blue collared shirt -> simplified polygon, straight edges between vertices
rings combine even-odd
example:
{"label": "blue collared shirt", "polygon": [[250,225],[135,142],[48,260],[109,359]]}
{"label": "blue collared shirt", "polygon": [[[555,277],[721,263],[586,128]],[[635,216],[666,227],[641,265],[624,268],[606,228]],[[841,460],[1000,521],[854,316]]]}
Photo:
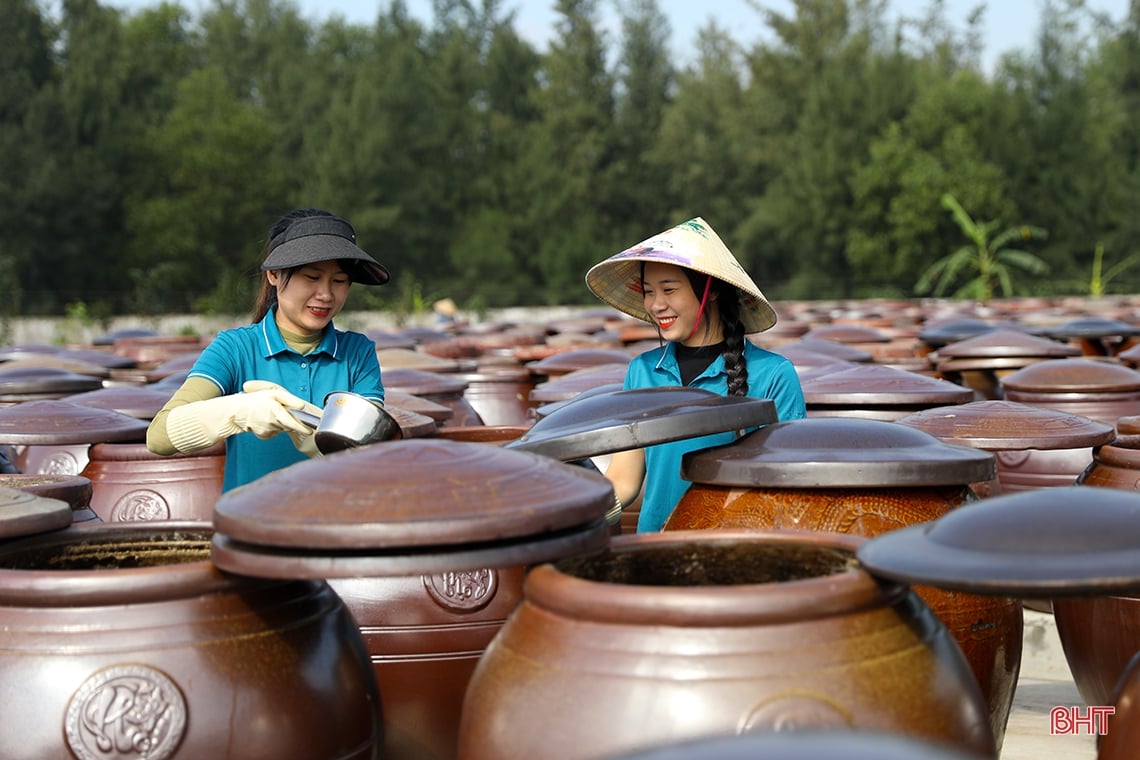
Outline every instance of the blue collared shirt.
{"label": "blue collared shirt", "polygon": [[[383,403],[384,393],[375,343],[360,333],[338,330],[330,323],[325,329],[320,343],[310,354],[302,355],[287,345],[276,323],[274,307],[260,323],[221,331],[203,351],[187,376],[206,378],[215,384],[224,396],[240,392],[247,380],[263,380],[279,384],[295,395],[318,406],[323,406],[325,395],[335,391],[349,391]],[[226,457],[223,491],[245,484],[275,470],[306,459],[285,433],[264,440],[247,431],[226,439]]]}
{"label": "blue collared shirt", "polygon": [[[682,458],[685,453],[699,449],[731,443],[737,437],[737,430],[651,446],[645,449],[646,478],[637,528],[638,532],[659,531],[691,484],[681,477]],[[758,347],[746,340],[744,348],[744,358],[747,368],[749,397],[772,399],[780,422],[806,417],[806,406],[798,375],[792,362],[785,357]],[[683,385],[674,343],[668,342],[664,346],[644,352],[631,361],[624,383],[626,389]],[[689,386],[727,395],[727,376],[723,356],[718,356],[704,371],[690,382]]]}

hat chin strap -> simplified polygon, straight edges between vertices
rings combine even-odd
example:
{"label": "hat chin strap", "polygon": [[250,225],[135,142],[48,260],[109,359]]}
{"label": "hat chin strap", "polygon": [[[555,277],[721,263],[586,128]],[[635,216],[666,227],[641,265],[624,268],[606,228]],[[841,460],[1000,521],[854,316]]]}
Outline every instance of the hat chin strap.
{"label": "hat chin strap", "polygon": [[698,310],[697,317],[692,331],[686,340],[691,340],[696,334],[700,326],[703,315],[707,304],[712,278],[711,276],[706,276],[706,284]]}

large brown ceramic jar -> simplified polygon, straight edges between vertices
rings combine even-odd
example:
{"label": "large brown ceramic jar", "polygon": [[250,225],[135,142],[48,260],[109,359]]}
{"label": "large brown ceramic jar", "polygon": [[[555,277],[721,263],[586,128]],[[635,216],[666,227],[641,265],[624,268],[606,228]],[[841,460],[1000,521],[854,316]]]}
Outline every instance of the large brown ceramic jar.
{"label": "large brown ceramic jar", "polygon": [[375,443],[299,463],[222,494],[215,507],[214,561],[225,570],[253,576],[326,578],[351,610],[364,638],[382,700],[385,760],[440,760],[454,756],[464,690],[481,654],[521,598],[525,569],[532,564],[604,548],[609,538],[604,514],[613,506],[613,489],[601,475],[546,457],[479,443],[430,437]]}
{"label": "large brown ceramic jar", "polygon": [[424,398],[450,408],[454,414],[439,425],[463,425],[485,424],[478,413],[463,395],[468,385],[467,381],[455,374],[433,372],[415,369],[396,368],[383,371],[385,389],[390,388]]}
{"label": "large brown ceramic jar", "polygon": [[850,417],[892,421],[918,410],[972,401],[975,396],[971,390],[951,382],[909,371],[879,364],[852,364],[841,367],[827,365],[799,374],[809,417]]}
{"label": "large brown ceramic jar", "polygon": [[1108,718],[1107,732],[1098,738],[1098,760],[1132,760],[1140,755],[1140,650],[1129,661],[1113,692],[1114,714]]}
{"label": "large brown ceramic jar", "polygon": [[91,508],[90,503],[93,491],[90,479],[76,475],[46,475],[17,473],[15,474],[0,474],[0,487],[14,488],[49,498],[58,499],[67,503],[72,511],[72,523],[102,522]]}
{"label": "large brown ceramic jar", "polygon": [[1110,442],[1116,436],[1112,426],[1067,412],[1005,400],[983,400],[965,404],[920,411],[899,419],[897,423],[922,430],[947,443],[969,446],[994,453],[996,463],[996,480],[983,484],[974,484],[973,489],[981,497],[1051,485],[1071,485],[1088,465],[1093,448]]}
{"label": "large brown ceramic jar", "polygon": [[1080,355],[1080,350],[1064,343],[1032,335],[1022,330],[998,328],[970,338],[950,343],[929,354],[927,358],[934,364],[941,377],[973,389],[978,400],[1002,398],[1001,380],[1022,368],[1041,361]]}
{"label": "large brown ceramic jar", "polygon": [[89,460],[89,449],[92,444],[104,442],[144,442],[148,425],[146,421],[110,410],[89,407],[63,400],[39,400],[0,408],[0,443],[8,443],[19,447],[15,465],[23,472],[37,474],[79,475]]}
{"label": "large brown ceramic jar", "polygon": [[[868,537],[937,518],[977,500],[970,484],[991,478],[995,472],[992,453],[943,443],[930,434],[890,422],[859,418],[845,419],[820,417],[779,423],[762,428],[730,445],[691,453],[684,458],[681,474],[693,483],[664,525],[666,531],[704,529],[733,530],[782,530],[836,532]],[[986,699],[993,732],[1000,747],[1011,706],[1021,658],[1022,612],[1020,603],[1012,598],[985,597],[920,585],[914,589],[946,625],[964,651]]]}
{"label": "large brown ceramic jar", "polygon": [[137,758],[300,759],[323,760],[379,757],[379,701],[361,637],[342,600],[322,581],[270,581],[220,573],[209,560],[209,525],[167,523],[102,526],[58,532],[0,545],[0,687],[5,708],[0,713],[0,756],[10,760]]}
{"label": "large brown ceramic jar", "polygon": [[1053,610],[1058,636],[1078,690],[1087,705],[1111,705],[1114,689],[1130,659],[1140,650],[1140,597],[1107,595],[1085,598],[1053,599]]}
{"label": "large brown ceramic jar", "polygon": [[1070,358],[1037,363],[1021,369],[1005,378],[1002,383],[1004,399],[1076,414],[1113,425],[1120,417],[1140,414],[1140,372],[1115,362],[1080,358]]}
{"label": "large brown ceramic jar", "polygon": [[524,599],[485,652],[466,692],[457,755],[463,760],[511,758],[603,758],[708,735],[818,728],[881,730],[926,738],[989,757],[995,753],[986,707],[960,651],[937,618],[906,585],[878,582],[851,560],[859,538],[821,533],[746,533],[701,531],[615,537],[608,551],[535,567],[526,578]]}
{"label": "large brown ceramic jar", "polygon": [[216,502],[222,492],[225,462],[225,444],[221,442],[195,453],[160,456],[149,451],[144,443],[101,443],[92,446],[88,452],[89,460],[81,474],[92,482],[91,507],[103,522],[120,522],[142,520],[183,520],[209,522]]}

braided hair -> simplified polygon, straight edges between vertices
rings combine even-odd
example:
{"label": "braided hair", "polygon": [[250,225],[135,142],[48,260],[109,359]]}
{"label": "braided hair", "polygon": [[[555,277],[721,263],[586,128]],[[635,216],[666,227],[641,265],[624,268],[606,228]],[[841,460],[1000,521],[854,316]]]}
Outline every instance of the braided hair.
{"label": "braided hair", "polygon": [[695,293],[701,294],[711,278],[710,291],[718,294],[717,302],[725,343],[723,356],[727,375],[728,396],[746,396],[748,391],[747,367],[744,358],[745,328],[739,317],[740,296],[736,287],[722,280],[690,269],[683,268]]}

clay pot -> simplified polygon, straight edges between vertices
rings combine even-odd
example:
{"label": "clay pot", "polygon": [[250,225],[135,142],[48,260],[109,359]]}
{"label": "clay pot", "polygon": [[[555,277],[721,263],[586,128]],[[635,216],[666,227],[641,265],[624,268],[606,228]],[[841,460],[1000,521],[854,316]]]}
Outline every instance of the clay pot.
{"label": "clay pot", "polygon": [[535,563],[602,549],[609,538],[604,514],[613,504],[613,489],[601,475],[542,456],[479,443],[427,437],[397,440],[348,450],[293,465],[223,494],[215,506],[213,560],[224,570],[250,576],[326,578],[341,596],[361,628],[383,703],[385,760],[414,760],[453,757],[464,690],[482,652],[521,598],[525,567]]}
{"label": "clay pot", "polygon": [[1132,760],[1140,755],[1140,684],[1140,652],[1137,652],[1129,661],[1123,674],[1116,684],[1113,695],[1114,714],[1108,718],[1108,729],[1106,733],[1098,737],[1098,760]]}
{"label": "clay pot", "polygon": [[63,501],[69,505],[72,511],[72,523],[101,522],[97,514],[91,509],[90,504],[93,491],[90,479],[76,475],[59,475],[21,474],[0,474],[0,486],[14,488],[38,495]]}
{"label": "clay pot", "polygon": [[534,375],[539,376],[539,381],[544,381],[562,376],[580,370],[597,368],[602,365],[621,364],[628,365],[632,355],[621,349],[576,348],[561,351],[542,359],[530,363],[526,366]]}
{"label": "clay pot", "polygon": [[62,400],[42,400],[23,403],[0,409],[0,442],[20,446],[15,464],[24,473],[78,475],[88,463],[90,445],[103,442],[144,442],[148,425],[146,421],[110,410],[85,406]]}
{"label": "clay pot", "polygon": [[1076,484],[1140,490],[1140,416],[1121,417],[1116,424],[1115,437],[1092,449],[1091,459],[1076,479]]}
{"label": "clay pot", "polygon": [[141,757],[250,758],[374,758],[379,740],[378,696],[361,637],[345,606],[326,583],[318,581],[267,581],[220,573],[209,561],[210,528],[206,524],[123,524],[62,531],[0,545],[0,675],[6,708],[0,715],[0,756],[13,760],[40,760],[65,754],[79,758]]}
{"label": "clay pot", "polygon": [[529,395],[535,384],[535,378],[530,370],[516,364],[515,366],[483,366],[472,372],[461,373],[460,377],[468,383],[463,396],[476,411],[483,423],[492,426],[519,425],[531,422]]}
{"label": "clay pot", "polygon": [[996,462],[996,480],[971,486],[982,499],[1003,492],[1013,492],[1054,485],[1072,485],[1088,464],[1094,448],[1114,440],[1115,432],[1110,425],[1066,412],[1004,400],[983,400],[965,404],[920,411],[899,419],[897,423],[922,430],[947,443],[965,445],[994,453]]}
{"label": "clay pot", "polygon": [[1018,370],[1003,380],[1003,396],[1008,400],[1049,408],[1086,417],[1111,425],[1121,417],[1140,413],[1140,372],[1118,363],[1079,358],[1071,358],[1037,363]]}
{"label": "clay pot", "polygon": [[512,757],[572,758],[608,757],[709,735],[760,732],[776,729],[847,728],[892,732],[929,739],[989,757],[996,753],[984,703],[962,654],[935,615],[904,585],[879,582],[851,561],[861,538],[833,534],[696,531],[615,536],[608,551],[534,567],[524,581],[524,598],[482,656],[467,690],[460,729],[458,757],[464,760]]}
{"label": "clay pot", "polygon": [[623,755],[612,760],[757,760],[763,758],[783,760],[894,760],[977,760],[977,756],[971,753],[957,751],[941,744],[892,733],[840,729],[826,730],[801,730],[783,730],[754,734],[704,737]]}
{"label": "clay pot", "polygon": [[892,421],[922,409],[969,402],[975,399],[972,391],[948,381],[884,365],[855,363],[839,368],[826,365],[799,375],[809,417],[854,417]]}
{"label": "clay pot", "polygon": [[1112,705],[1113,692],[1129,661],[1140,649],[1140,598],[1132,596],[1098,596],[1089,598],[1053,599],[1053,611],[1059,638],[1076,685],[1086,705]]}
{"label": "clay pot", "polygon": [[1042,361],[1080,355],[1080,350],[1064,343],[1032,335],[1024,331],[1005,328],[990,330],[976,336],[947,344],[928,356],[940,375],[946,379],[973,389],[978,399],[1000,399],[1002,395],[1001,380],[1022,367]]}
{"label": "clay pot", "polygon": [[92,488],[90,506],[103,522],[154,521],[210,521],[215,504],[222,492],[225,463],[225,442],[192,453],[160,456],[149,451],[144,443],[100,443],[89,447],[88,462],[80,474],[91,481]]}
{"label": "clay pot", "polygon": [[468,382],[458,375],[413,369],[396,368],[383,370],[383,379],[386,390],[389,388],[424,398],[450,408],[453,413],[451,417],[439,423],[441,427],[445,425],[466,425],[485,424],[475,409],[464,397]]}
{"label": "clay pot", "polygon": [[[939,518],[950,511],[978,501],[969,484],[991,478],[994,472],[993,456],[987,452],[945,444],[927,433],[881,420],[821,418],[783,422],[767,426],[727,446],[693,452],[683,459],[682,476],[693,483],[664,525],[666,531],[704,529],[731,530],[783,530],[836,532],[868,537]],[[987,702],[992,730],[1000,748],[1010,711],[1020,663],[1023,619],[1020,601],[1011,598],[985,597],[920,585],[914,589],[942,620],[964,651]]]}

